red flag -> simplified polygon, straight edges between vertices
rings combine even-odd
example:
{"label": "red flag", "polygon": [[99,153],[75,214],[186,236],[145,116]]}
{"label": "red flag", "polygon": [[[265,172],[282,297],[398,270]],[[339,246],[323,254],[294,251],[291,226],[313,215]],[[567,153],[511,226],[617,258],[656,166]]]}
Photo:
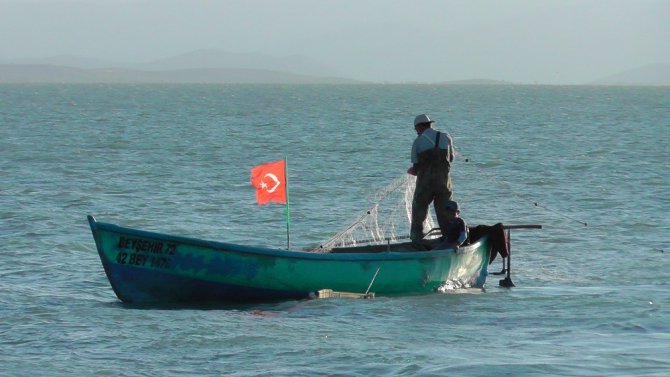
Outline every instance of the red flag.
{"label": "red flag", "polygon": [[255,167],[251,169],[251,183],[256,189],[257,204],[261,205],[270,202],[286,203],[286,188],[285,165],[285,160],[281,160],[264,164]]}

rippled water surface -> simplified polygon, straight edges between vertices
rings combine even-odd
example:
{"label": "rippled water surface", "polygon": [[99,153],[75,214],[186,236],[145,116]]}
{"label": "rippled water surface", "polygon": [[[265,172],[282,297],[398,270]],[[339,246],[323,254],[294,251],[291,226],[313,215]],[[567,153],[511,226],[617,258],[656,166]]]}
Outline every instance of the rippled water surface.
{"label": "rippled water surface", "polygon": [[[597,376],[670,376],[670,180],[667,176],[670,157],[670,88],[502,86],[497,87],[377,86],[0,85],[0,375],[151,375],[209,375],[508,376],[531,375]],[[304,249],[325,240],[346,227],[369,207],[376,192],[404,174],[414,133],[411,119],[424,111],[437,120],[436,128],[451,132],[460,155],[453,167],[455,195],[469,224],[542,224],[544,229],[513,232],[513,278],[517,287],[510,290],[497,287],[498,277],[491,276],[484,291],[454,291],[443,294],[363,300],[319,300],[265,304],[194,307],[136,307],[117,301],[100,264],[85,216],[93,213],[99,221],[200,238],[282,248],[286,242],[284,208],[280,205],[257,206],[249,178],[250,167],[287,156],[289,163],[292,245]]]}

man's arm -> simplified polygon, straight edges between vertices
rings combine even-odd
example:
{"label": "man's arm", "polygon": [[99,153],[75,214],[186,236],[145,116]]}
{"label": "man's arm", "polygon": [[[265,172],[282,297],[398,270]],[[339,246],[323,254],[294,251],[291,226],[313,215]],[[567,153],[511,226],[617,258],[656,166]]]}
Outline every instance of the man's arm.
{"label": "man's arm", "polygon": [[418,161],[417,144],[418,144],[417,140],[415,140],[412,145],[411,153],[410,158],[412,165],[407,171],[408,174],[416,176],[418,171]]}

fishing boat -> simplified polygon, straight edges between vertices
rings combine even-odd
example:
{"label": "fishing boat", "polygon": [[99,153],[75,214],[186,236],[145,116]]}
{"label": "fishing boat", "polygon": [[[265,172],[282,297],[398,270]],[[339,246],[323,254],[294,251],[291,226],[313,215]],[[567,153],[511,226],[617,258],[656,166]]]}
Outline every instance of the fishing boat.
{"label": "fishing boat", "polygon": [[97,221],[89,215],[88,220],[105,272],[117,297],[126,303],[221,302],[267,301],[321,297],[363,297],[424,294],[438,291],[448,285],[459,287],[484,287],[488,273],[488,266],[496,255],[491,236],[485,233],[462,247],[418,251],[410,242],[389,242],[384,245],[367,245],[335,248],[326,252],[299,251],[250,246],[204,240],[135,229]]}

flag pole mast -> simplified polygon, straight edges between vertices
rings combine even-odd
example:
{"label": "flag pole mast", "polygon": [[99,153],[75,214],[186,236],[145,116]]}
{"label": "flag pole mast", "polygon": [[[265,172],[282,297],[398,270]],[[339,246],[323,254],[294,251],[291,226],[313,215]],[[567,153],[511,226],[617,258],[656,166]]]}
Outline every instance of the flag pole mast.
{"label": "flag pole mast", "polygon": [[286,189],[286,215],[287,235],[287,250],[290,250],[290,214],[289,195],[288,172],[288,157],[286,154],[285,159],[285,163],[284,165],[285,169],[284,173]]}

